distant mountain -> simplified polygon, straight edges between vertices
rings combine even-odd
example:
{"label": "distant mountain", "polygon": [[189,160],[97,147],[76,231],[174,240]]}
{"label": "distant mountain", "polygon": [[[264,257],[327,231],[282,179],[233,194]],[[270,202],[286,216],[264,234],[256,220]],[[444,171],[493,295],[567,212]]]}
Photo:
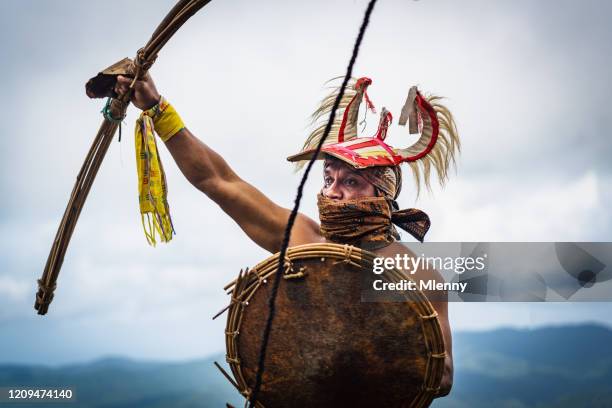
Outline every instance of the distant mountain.
{"label": "distant mountain", "polygon": [[[612,331],[604,327],[591,325],[541,328],[528,330],[503,329],[485,332],[454,333],[455,381],[451,396],[434,401],[433,408],[519,408],[612,407]],[[242,398],[214,366],[213,361],[224,361],[222,355],[214,358],[187,362],[166,363],[162,362],[142,362],[121,358],[107,358],[90,363],[53,368],[42,366],[0,365],[0,387],[19,386],[70,386],[76,390],[78,403],[64,406],[72,407],[105,408],[176,407],[180,408],[205,407],[224,407],[226,402],[242,407]],[[27,407],[23,404],[11,405],[0,402],[0,407]],[[26,406],[39,407],[59,406],[46,403]]]}
{"label": "distant mountain", "polygon": [[514,408],[531,407],[612,407],[612,331],[605,327],[593,325],[552,327],[529,330],[501,329],[487,332],[455,333],[453,341],[454,346],[455,376],[453,389],[449,397],[437,401],[432,406],[436,408],[459,407],[510,407]]}
{"label": "distant mountain", "polygon": [[[0,365],[0,387],[18,386],[63,387],[70,386],[75,392],[78,403],[62,405],[77,408],[160,408],[225,407],[226,401],[238,406],[243,399],[213,364],[214,361],[224,362],[224,358],[220,356],[214,358],[185,362],[170,363],[154,362],[142,362],[121,358],[108,358],[89,363],[52,368],[41,366]],[[27,406],[42,407],[57,406],[57,404],[41,403]],[[11,406],[23,408],[23,403],[10,405],[0,402],[2,408]]]}

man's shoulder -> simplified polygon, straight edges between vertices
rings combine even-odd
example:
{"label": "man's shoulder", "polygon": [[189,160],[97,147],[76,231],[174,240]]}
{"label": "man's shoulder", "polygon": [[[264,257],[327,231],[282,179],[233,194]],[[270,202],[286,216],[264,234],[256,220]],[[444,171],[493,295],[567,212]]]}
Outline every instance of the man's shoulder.
{"label": "man's shoulder", "polygon": [[298,213],[294,227],[292,231],[290,246],[294,246],[315,243],[322,243],[326,241],[321,234],[319,224],[311,218],[302,213]]}
{"label": "man's shoulder", "polygon": [[417,256],[409,248],[398,242],[394,242],[384,247],[375,249],[371,252],[373,252],[380,256],[385,257],[394,257],[399,254],[402,255],[406,254],[410,256]]}

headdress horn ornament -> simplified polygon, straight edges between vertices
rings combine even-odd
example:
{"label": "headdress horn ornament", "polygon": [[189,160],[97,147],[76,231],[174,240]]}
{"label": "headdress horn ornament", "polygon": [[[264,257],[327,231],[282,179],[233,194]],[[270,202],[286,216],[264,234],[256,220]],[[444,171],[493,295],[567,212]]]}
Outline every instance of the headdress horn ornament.
{"label": "headdress horn ornament", "polygon": [[[399,125],[404,126],[408,123],[410,134],[420,133],[419,139],[413,144],[405,148],[395,148],[384,142],[393,118],[391,113],[386,108],[382,109],[377,133],[372,137],[357,137],[357,119],[361,102],[364,98],[368,109],[376,111],[366,91],[373,81],[369,78],[363,77],[349,82],[349,87],[341,102],[331,131],[317,159],[322,159],[327,155],[331,155],[357,168],[364,168],[376,166],[398,166],[402,163],[408,163],[412,170],[417,187],[420,188],[421,179],[429,189],[432,166],[436,170],[441,186],[447,181],[449,168],[455,160],[455,153],[460,150],[460,143],[455,123],[450,111],[440,103],[441,97],[435,96],[424,97],[415,86],[411,87],[400,115]],[[323,134],[325,122],[319,124],[306,140],[301,152],[288,158],[291,162],[300,162],[311,158]],[[312,115],[313,123],[321,122],[328,117],[338,90],[336,88],[331,94],[324,98],[320,106]]]}

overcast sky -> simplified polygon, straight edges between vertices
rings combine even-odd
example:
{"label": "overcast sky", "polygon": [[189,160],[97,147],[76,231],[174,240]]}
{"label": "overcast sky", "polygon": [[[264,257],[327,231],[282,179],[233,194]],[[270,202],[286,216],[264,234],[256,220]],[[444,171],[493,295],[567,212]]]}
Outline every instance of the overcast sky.
{"label": "overcast sky", "polygon": [[[239,228],[202,194],[188,184],[163,146],[160,151],[169,182],[169,199],[177,234],[169,245],[147,246],[138,214],[132,127],[138,112],[132,106],[124,123],[123,142],[113,143],[97,177],[74,234],[48,315],[40,318],[32,308],[36,284],[77,174],[101,120],[102,100],[88,100],[83,84],[100,70],[141,48],[173,3],[169,1],[100,2],[9,0],[0,2],[0,57],[3,98],[0,135],[0,361],[58,363],[84,360],[110,354],[159,359],[188,359],[224,350],[224,318],[211,322],[211,317],[229,301],[221,288],[243,268],[269,256],[247,239]],[[456,117],[463,147],[457,170],[448,186],[416,199],[408,177],[399,204],[424,209],[432,219],[429,241],[609,241],[612,234],[612,142],[609,135],[611,82],[609,73],[612,47],[612,2],[596,1],[380,0],[374,11],[354,73],[374,79],[369,94],[378,107],[385,106],[398,116],[409,87],[417,83],[421,90],[447,96],[446,103]],[[151,72],[160,90],[176,107],[192,132],[224,156],[239,174],[283,206],[290,206],[299,180],[284,157],[297,152],[308,132],[308,117],[325,93],[323,82],[344,73],[367,0],[275,1],[215,0],[191,19],[165,47]],[[456,330],[596,321],[612,324],[611,304],[473,304],[451,306],[451,323]],[[321,184],[318,166],[307,185],[302,211],[317,218],[315,196]],[[413,141],[404,128],[393,126],[389,136],[392,144],[404,147]],[[378,120],[371,115],[366,133],[372,133]]]}

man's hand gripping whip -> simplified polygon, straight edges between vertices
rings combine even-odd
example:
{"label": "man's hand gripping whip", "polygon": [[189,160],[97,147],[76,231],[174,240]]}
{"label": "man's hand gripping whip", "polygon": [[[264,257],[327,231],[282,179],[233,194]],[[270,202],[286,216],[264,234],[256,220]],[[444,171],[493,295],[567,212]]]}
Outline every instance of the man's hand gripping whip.
{"label": "man's hand gripping whip", "polygon": [[[110,67],[87,83],[87,94],[91,97],[109,97],[109,101],[103,111],[104,119],[80,170],[50,251],[42,277],[38,281],[38,290],[34,307],[40,315],[46,314],[54,295],[56,284],[66,251],[79,216],[97,173],[116,131],[125,116],[134,84],[147,73],[162,48],[186,21],[211,0],[179,0],[157,28],[146,45],[138,51],[134,62],[125,59]],[[113,90],[117,74],[127,75],[134,77],[129,91],[120,98]]]}

